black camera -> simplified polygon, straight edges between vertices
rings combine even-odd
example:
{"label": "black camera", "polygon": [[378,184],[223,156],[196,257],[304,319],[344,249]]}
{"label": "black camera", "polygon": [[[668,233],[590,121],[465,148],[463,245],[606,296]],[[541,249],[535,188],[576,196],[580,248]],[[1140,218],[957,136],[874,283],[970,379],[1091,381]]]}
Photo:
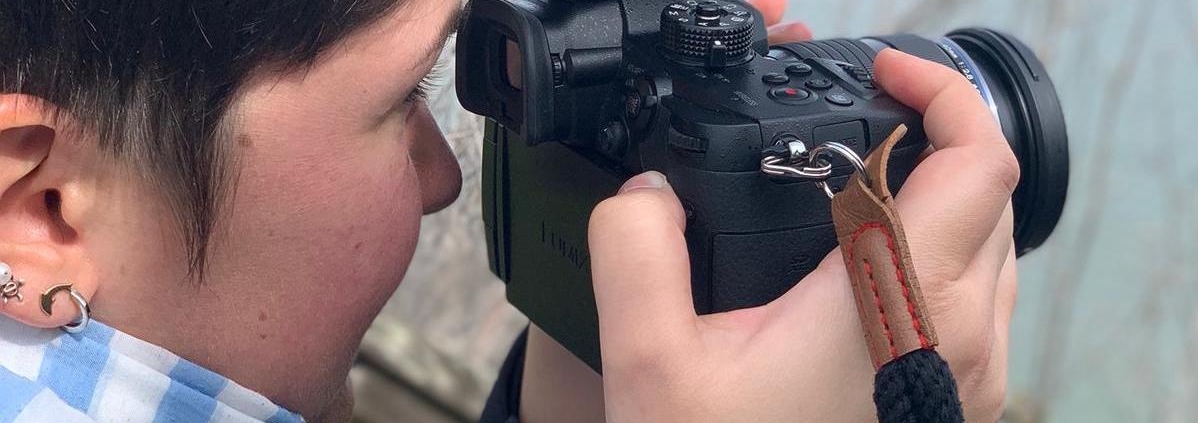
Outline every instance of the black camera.
{"label": "black camera", "polygon": [[[1068,175],[1067,135],[1059,101],[1046,70],[1034,54],[1016,39],[988,29],[960,29],[937,41],[909,35],[827,40],[769,46],[762,15],[750,6],[737,0],[472,0],[457,42],[457,91],[463,107],[486,118],[483,173],[483,209],[492,271],[507,283],[508,299],[536,324],[594,368],[599,369],[598,332],[587,245],[588,216],[596,204],[615,193],[625,179],[649,169],[665,173],[685,207],[695,308],[705,314],[758,306],[778,298],[806,275],[837,245],[826,195],[815,182],[777,179],[762,173],[763,155],[775,147],[800,140],[809,148],[828,142],[843,143],[863,158],[901,123],[911,128],[908,137],[894,149],[888,180],[898,188],[927,146],[920,115],[882,93],[873,81],[873,57],[890,46],[957,70],[974,84],[994,114],[1020,162],[1023,177],[1014,196],[1016,245],[1021,254],[1041,245],[1053,230],[1064,206]],[[843,185],[853,167],[833,160],[832,186]]]}

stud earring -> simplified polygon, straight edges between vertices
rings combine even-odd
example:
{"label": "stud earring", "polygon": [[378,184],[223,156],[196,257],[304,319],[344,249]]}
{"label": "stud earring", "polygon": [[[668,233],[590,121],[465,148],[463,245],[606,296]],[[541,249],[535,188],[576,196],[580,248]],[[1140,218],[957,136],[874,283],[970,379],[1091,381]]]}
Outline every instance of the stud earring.
{"label": "stud earring", "polygon": [[7,263],[0,262],[0,299],[6,306],[10,300],[15,298],[19,302],[23,302],[23,296],[20,291],[24,285],[24,281],[16,278],[13,276],[11,267]]}

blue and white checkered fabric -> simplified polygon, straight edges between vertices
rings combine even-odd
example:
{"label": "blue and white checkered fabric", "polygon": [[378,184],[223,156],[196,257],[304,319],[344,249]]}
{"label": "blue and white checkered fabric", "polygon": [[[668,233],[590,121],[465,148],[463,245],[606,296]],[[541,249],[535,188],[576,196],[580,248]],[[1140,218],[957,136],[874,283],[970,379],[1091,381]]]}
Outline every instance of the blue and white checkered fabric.
{"label": "blue and white checkered fabric", "polygon": [[301,417],[274,404],[264,397],[158,347],[139,340],[93,320],[83,333],[68,334],[59,330],[37,330],[0,316],[0,423],[95,423],[118,422],[128,423],[255,422],[282,423],[303,422]]}

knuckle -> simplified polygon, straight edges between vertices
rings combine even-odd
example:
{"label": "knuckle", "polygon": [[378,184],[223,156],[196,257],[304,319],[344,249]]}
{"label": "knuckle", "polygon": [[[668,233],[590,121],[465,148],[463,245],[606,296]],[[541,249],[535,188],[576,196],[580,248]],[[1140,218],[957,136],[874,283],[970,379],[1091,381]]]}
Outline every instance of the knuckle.
{"label": "knuckle", "polygon": [[996,181],[999,182],[1008,194],[1013,193],[1017,186],[1021,178],[1021,171],[1019,163],[1012,151],[1003,138],[1002,148],[998,148],[999,151],[993,162],[993,170]]}
{"label": "knuckle", "polygon": [[1007,384],[1003,363],[996,361],[992,343],[982,340],[962,339],[964,348],[953,357],[946,357],[949,361],[963,399],[968,399],[967,404],[973,409],[970,414],[989,417],[985,421],[994,421],[1002,411]]}
{"label": "knuckle", "polygon": [[1003,327],[1009,329],[1011,317],[1014,311],[1018,298],[1019,284],[1017,276],[1013,273],[1000,275],[997,286],[997,295],[999,300],[1000,312],[1000,316],[1004,319],[1000,322],[1006,325]]}
{"label": "knuckle", "polygon": [[992,357],[993,335],[991,331],[978,331],[967,337],[964,352],[961,358],[961,364],[966,374],[984,378],[989,372],[992,361]]}
{"label": "knuckle", "polygon": [[959,108],[961,101],[976,98],[979,104],[983,101],[980,94],[966,78],[962,74],[942,65],[928,61],[927,69],[931,72],[927,77],[936,82],[938,87],[932,97],[933,101],[949,104]]}
{"label": "knuckle", "polygon": [[971,148],[972,152],[965,157],[974,165],[975,171],[984,176],[994,191],[1004,197],[1010,197],[1018,185],[1021,177],[1020,166],[1011,149],[1004,139],[999,136],[999,140],[978,148]]}
{"label": "knuckle", "polygon": [[951,340],[943,340],[945,348],[944,357],[951,365],[954,373],[963,385],[970,385],[975,388],[977,384],[991,377],[996,363],[994,359],[995,336],[992,330],[967,330],[963,328],[955,332]]}
{"label": "knuckle", "polygon": [[989,422],[996,422],[1002,417],[1005,406],[1007,385],[1006,378],[1002,376],[994,376],[974,387],[960,386],[962,402],[966,417],[966,421]]}
{"label": "knuckle", "polygon": [[962,96],[969,97],[975,97],[981,100],[981,95],[964,75],[948,67],[938,64],[932,68],[936,69],[936,73],[935,77],[943,82],[942,93],[952,93],[954,97]]}

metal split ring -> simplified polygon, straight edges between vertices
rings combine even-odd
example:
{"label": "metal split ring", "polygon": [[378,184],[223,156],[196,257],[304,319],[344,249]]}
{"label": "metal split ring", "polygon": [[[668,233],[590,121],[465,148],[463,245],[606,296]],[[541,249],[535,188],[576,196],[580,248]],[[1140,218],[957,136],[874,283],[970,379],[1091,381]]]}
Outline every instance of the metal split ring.
{"label": "metal split ring", "polygon": [[823,166],[814,167],[806,166],[802,167],[784,164],[787,160],[778,156],[768,156],[761,161],[761,171],[766,174],[772,176],[811,179],[825,179],[831,175],[832,169],[831,164],[825,162]]}
{"label": "metal split ring", "polygon": [[[842,144],[834,142],[827,142],[816,147],[810,151],[809,156],[815,160],[819,160],[821,155],[828,153],[835,153],[848,160],[855,170],[860,176],[867,187],[873,187],[873,181],[866,169],[864,161],[850,148]],[[835,194],[825,179],[817,182],[817,185],[821,187],[829,198],[833,198]]]}
{"label": "metal split ring", "polygon": [[826,142],[808,151],[804,143],[796,139],[791,139],[783,145],[780,141],[779,146],[785,145],[790,157],[784,157],[779,154],[769,154],[761,160],[761,172],[771,176],[815,180],[817,185],[831,198],[835,195],[827,181],[832,176],[832,164],[822,156],[835,154],[847,159],[854,168],[861,176],[866,186],[872,186],[873,182],[866,170],[864,162],[852,149],[840,143],[834,142]]}

